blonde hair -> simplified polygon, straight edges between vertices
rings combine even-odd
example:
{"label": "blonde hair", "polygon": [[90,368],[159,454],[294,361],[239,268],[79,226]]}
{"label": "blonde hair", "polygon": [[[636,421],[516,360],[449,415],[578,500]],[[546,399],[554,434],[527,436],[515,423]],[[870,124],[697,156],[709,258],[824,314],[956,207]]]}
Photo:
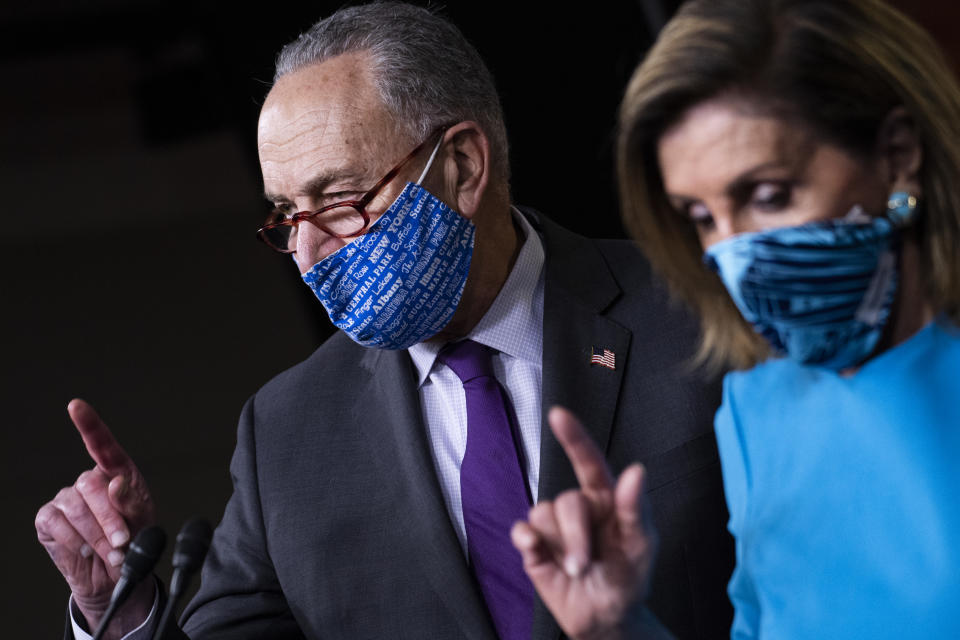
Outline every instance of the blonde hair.
{"label": "blonde hair", "polygon": [[657,156],[659,137],[691,107],[724,93],[733,93],[809,128],[818,139],[838,145],[857,157],[869,158],[874,152],[880,125],[893,108],[903,105],[912,118],[923,149],[922,180],[922,210],[915,232],[919,242],[926,293],[935,309],[960,325],[960,87],[938,47],[923,29],[880,0],[691,0],[670,21],[630,81],[620,109],[617,162],[623,218],[628,229],[673,291],[699,313],[702,325],[701,360],[716,367],[748,368],[770,356],[769,345],[744,321],[718,278],[702,266],[702,249],[692,223],[673,212],[664,195]]}

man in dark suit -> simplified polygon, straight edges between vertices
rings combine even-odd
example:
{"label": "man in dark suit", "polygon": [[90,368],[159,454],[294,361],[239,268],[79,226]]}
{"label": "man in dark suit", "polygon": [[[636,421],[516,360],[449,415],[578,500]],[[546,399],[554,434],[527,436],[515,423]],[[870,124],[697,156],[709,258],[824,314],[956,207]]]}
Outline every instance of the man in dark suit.
{"label": "man in dark suit", "polygon": [[[342,330],[304,362],[272,380],[248,402],[243,412],[231,471],[235,490],[215,535],[200,591],[184,615],[184,630],[192,638],[559,637],[617,637],[662,632],[658,620],[680,637],[713,638],[726,635],[730,617],[724,589],[732,562],[711,421],[719,390],[686,369],[696,330],[686,315],[671,307],[639,254],[626,242],[593,242],[562,229],[537,212],[510,206],[506,139],[498,100],[485,65],[455,27],[419,8],[383,3],[341,10],[286,47],[261,114],[258,143],[266,193],[277,207],[261,237],[280,251],[292,253],[306,281]],[[88,405],[74,400],[69,411],[97,465],[37,513],[38,536],[71,586],[74,632],[98,622],[117,576],[118,549],[154,518],[152,500],[138,471]],[[110,636],[148,636],[157,616],[155,586],[147,581],[110,627]],[[583,426],[569,413],[549,409],[560,403],[584,420]],[[464,346],[473,360],[466,370],[459,357]],[[498,511],[506,504],[525,504],[521,512]]]}

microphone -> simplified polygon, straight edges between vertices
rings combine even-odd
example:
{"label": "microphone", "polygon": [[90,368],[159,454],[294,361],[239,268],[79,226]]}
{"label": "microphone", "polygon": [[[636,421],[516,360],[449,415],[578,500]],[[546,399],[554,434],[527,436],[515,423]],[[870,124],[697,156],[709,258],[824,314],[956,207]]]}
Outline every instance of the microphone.
{"label": "microphone", "polygon": [[209,548],[212,535],[212,529],[208,522],[201,518],[193,518],[184,525],[177,536],[173,557],[173,563],[174,571],[171,580],[169,596],[153,639],[158,640],[163,640],[173,620],[175,610],[186,591],[192,576],[202,565]]}
{"label": "microphone", "polygon": [[92,640],[100,640],[119,607],[123,604],[130,595],[135,587],[152,571],[164,549],[166,542],[166,535],[160,527],[153,526],[141,531],[130,545],[125,557],[121,570],[121,575],[112,593],[109,605],[94,635]]}

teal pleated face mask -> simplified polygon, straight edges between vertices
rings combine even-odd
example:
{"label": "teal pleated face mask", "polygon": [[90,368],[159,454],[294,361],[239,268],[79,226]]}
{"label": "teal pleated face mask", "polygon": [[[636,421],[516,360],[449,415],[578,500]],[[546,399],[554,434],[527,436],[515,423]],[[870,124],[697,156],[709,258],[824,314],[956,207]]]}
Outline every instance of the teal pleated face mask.
{"label": "teal pleated face mask", "polygon": [[898,284],[899,230],[912,220],[916,202],[912,196],[899,192],[892,195],[886,216],[868,218],[858,207],[841,219],[736,235],[712,246],[705,253],[704,260],[720,277],[742,315],[779,353],[802,363],[837,370],[853,367],[864,361],[875,349],[891,312]]}

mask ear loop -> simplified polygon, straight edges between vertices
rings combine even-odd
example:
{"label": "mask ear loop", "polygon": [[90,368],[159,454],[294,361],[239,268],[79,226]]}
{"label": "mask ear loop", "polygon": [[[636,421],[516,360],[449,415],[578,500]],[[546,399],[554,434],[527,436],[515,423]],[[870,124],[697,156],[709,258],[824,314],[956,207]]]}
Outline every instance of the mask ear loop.
{"label": "mask ear loop", "polygon": [[416,184],[420,185],[427,174],[438,151],[443,141],[443,136],[442,134],[434,148],[423,171],[420,176],[416,182]]}

